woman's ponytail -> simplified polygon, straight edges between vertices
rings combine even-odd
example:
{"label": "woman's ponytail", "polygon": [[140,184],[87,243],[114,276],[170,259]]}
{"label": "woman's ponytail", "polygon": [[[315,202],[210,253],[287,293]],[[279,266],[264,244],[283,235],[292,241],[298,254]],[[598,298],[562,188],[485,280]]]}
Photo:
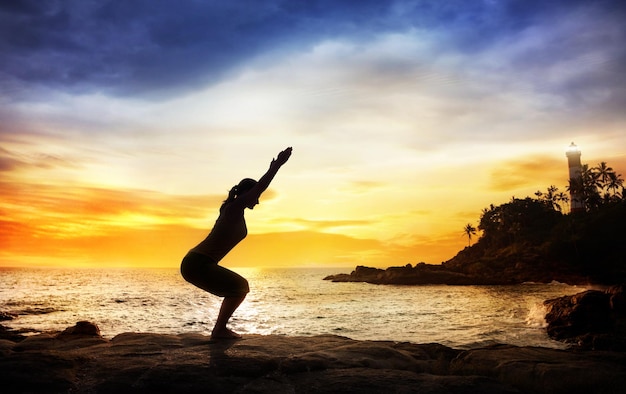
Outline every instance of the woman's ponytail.
{"label": "woman's ponytail", "polygon": [[244,193],[251,189],[254,185],[258,184],[256,180],[248,178],[244,178],[246,179],[241,180],[239,184],[232,187],[229,192],[228,196],[224,203],[229,203],[235,200],[239,195]]}
{"label": "woman's ponytail", "polygon": [[229,192],[228,195],[227,199],[222,202],[224,203],[228,203],[234,201],[237,195],[238,191],[238,186],[236,185],[232,187]]}

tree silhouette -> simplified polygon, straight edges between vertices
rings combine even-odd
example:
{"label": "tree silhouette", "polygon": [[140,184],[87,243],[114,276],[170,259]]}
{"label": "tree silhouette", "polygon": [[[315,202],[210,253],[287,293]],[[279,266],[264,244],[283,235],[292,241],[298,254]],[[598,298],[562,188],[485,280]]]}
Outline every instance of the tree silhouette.
{"label": "tree silhouette", "polygon": [[[609,178],[608,182],[606,186],[607,190],[613,192],[612,197],[617,200],[624,198],[624,192],[623,179],[621,179],[621,175],[614,172],[609,174]],[[621,192],[617,191],[621,188]]]}
{"label": "tree silhouette", "polygon": [[609,181],[610,179],[611,174],[614,174],[614,170],[611,167],[607,166],[607,162],[602,162],[592,169],[596,174],[597,181],[599,181],[598,186],[601,187]]}
{"label": "tree silhouette", "polygon": [[504,247],[516,242],[521,245],[526,242],[534,242],[541,239],[545,239],[556,221],[562,214],[556,210],[550,201],[529,198],[521,199],[513,197],[510,202],[497,206],[491,205],[489,209],[484,209],[478,228],[482,233],[481,241],[491,247]]}
{"label": "tree silhouette", "polygon": [[468,223],[464,228],[464,235],[465,233],[468,237],[468,247],[471,246],[471,241],[472,235],[475,235],[477,230],[475,227]]}
{"label": "tree silhouette", "polygon": [[548,187],[546,192],[544,193],[540,191],[535,192],[535,194],[539,200],[542,200],[550,204],[557,211],[562,212],[562,208],[561,203],[566,203],[570,200],[563,192],[559,192],[558,187],[552,185]]}
{"label": "tree silhouette", "polygon": [[594,211],[607,204],[619,201],[624,199],[624,195],[623,178],[604,162],[601,162],[595,167],[590,168],[587,164],[582,165],[580,177],[569,180],[568,191],[577,196],[587,212]]}
{"label": "tree silhouette", "polygon": [[568,205],[569,201],[569,197],[566,193],[562,192],[558,192],[560,193],[557,193],[556,197],[559,204],[559,211],[563,212],[562,211],[562,208],[560,204],[565,204],[566,208]]}

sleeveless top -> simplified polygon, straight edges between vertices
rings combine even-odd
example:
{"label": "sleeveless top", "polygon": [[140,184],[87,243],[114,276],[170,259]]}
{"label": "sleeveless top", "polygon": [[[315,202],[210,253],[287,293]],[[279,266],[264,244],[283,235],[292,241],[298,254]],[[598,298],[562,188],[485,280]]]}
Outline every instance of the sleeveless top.
{"label": "sleeveless top", "polygon": [[209,257],[217,263],[231,250],[241,241],[247,236],[247,228],[243,212],[243,210],[233,206],[234,207],[221,207],[220,214],[213,228],[207,237],[190,251],[204,255]]}

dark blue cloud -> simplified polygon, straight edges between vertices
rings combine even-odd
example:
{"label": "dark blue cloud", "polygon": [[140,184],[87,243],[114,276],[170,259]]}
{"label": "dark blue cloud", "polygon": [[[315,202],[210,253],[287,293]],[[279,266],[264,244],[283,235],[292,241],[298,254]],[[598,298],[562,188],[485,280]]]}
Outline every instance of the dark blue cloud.
{"label": "dark blue cloud", "polygon": [[121,94],[189,88],[215,81],[251,57],[280,46],[305,47],[321,37],[354,33],[365,29],[375,20],[384,17],[384,9],[375,0],[336,4],[332,1],[291,2],[287,1],[219,1],[215,2],[185,1],[61,1],[41,2],[33,1],[11,1],[0,6],[0,67],[2,79],[74,89],[99,90]]}
{"label": "dark blue cloud", "polygon": [[252,0],[206,1],[129,0],[121,1],[87,0],[48,1],[27,0],[5,0],[0,5],[0,88],[4,94],[15,95],[22,87],[36,85],[76,91],[102,91],[108,94],[150,96],[190,89],[216,81],[234,71],[248,59],[268,51],[305,49],[322,39],[341,37],[365,41],[379,32],[404,31],[411,28],[447,30],[450,37],[443,45],[463,51],[479,50],[501,36],[520,30],[578,4],[592,4],[599,8],[622,10],[621,1],[584,1],[580,0],[554,1],[525,0],[491,1],[358,0],[352,1],[320,0],[296,1],[281,0],[265,1]]}

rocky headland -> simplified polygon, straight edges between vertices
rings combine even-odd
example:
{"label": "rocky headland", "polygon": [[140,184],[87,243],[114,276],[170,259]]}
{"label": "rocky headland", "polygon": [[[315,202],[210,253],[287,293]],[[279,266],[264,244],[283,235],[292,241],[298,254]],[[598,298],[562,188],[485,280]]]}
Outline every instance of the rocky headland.
{"label": "rocky headland", "polygon": [[572,285],[596,285],[607,286],[626,283],[626,256],[622,242],[626,237],[626,228],[623,224],[623,219],[626,215],[626,199],[610,203],[586,212],[568,216],[554,210],[554,205],[542,200],[513,198],[510,202],[484,210],[479,227],[483,233],[475,243],[462,249],[452,258],[439,264],[418,263],[384,269],[359,266],[349,274],[330,275],[324,279],[339,282],[366,282],[376,284],[411,285],[439,284],[454,285],[512,285],[526,282],[549,283],[555,281]]}
{"label": "rocky headland", "polygon": [[418,344],[381,341],[359,341],[337,336],[298,337],[246,335],[243,340],[212,342],[209,337],[198,334],[171,335],[148,333],[124,333],[109,339],[102,338],[96,324],[80,322],[61,333],[43,333],[26,337],[3,330],[0,341],[0,384],[4,393],[33,392],[101,393],[116,392],[309,393],[370,393],[393,392],[448,393],[619,393],[626,384],[626,353],[620,352],[576,349],[568,350],[502,345],[466,350],[454,349],[438,344]]}

